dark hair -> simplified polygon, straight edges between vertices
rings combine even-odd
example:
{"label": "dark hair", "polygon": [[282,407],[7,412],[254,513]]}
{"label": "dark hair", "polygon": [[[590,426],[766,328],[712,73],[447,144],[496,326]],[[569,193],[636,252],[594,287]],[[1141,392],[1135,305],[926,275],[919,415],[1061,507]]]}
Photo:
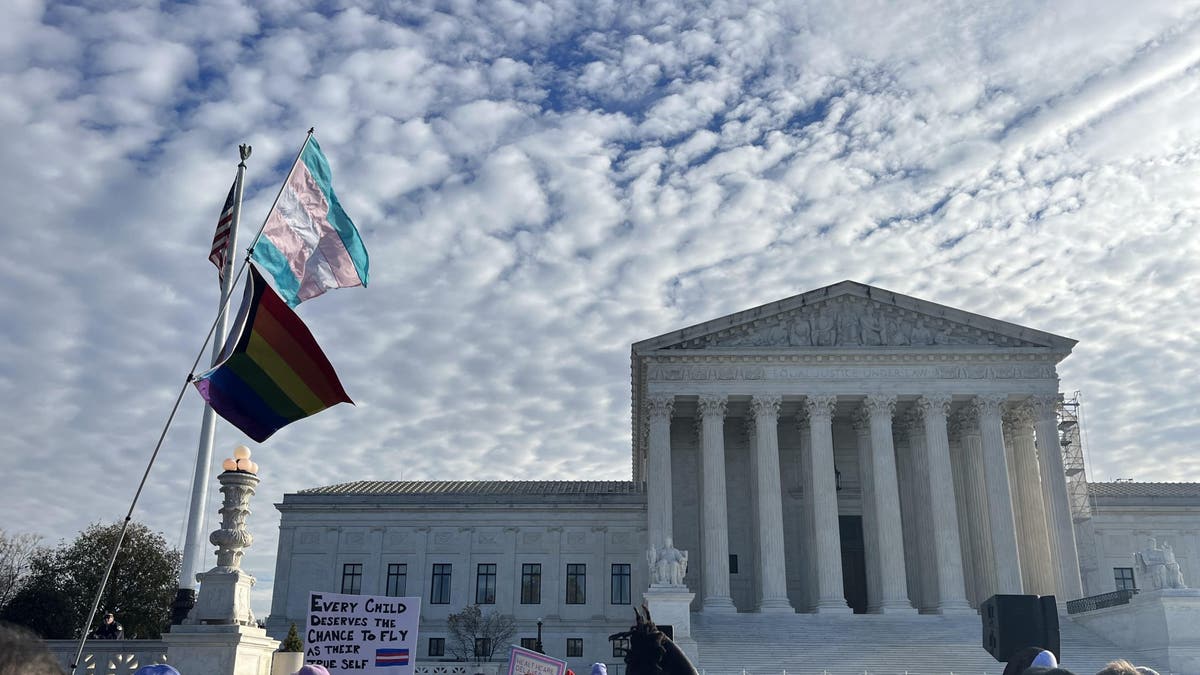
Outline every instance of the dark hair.
{"label": "dark hair", "polygon": [[1051,667],[1038,666],[1029,668],[1019,675],[1075,675],[1072,671],[1059,667]]}
{"label": "dark hair", "polygon": [[44,642],[34,633],[22,627],[0,621],[0,675],[62,675],[63,672],[54,656],[50,653]]}

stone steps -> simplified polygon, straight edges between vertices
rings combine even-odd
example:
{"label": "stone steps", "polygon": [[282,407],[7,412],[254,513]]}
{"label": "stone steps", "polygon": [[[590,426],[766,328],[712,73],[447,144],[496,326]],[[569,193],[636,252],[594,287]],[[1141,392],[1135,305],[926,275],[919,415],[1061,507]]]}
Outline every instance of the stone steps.
{"label": "stone steps", "polygon": [[[926,615],[901,617],[875,615],[831,616],[808,614],[769,614],[745,613],[733,615],[692,614],[692,633],[698,644],[699,658],[698,668],[706,675],[773,675],[785,671],[790,675],[895,675],[1000,675],[1004,668],[981,648],[982,630],[978,616],[948,617]],[[1107,662],[1127,655],[1103,638],[1063,616],[1060,627],[1064,665],[1079,675],[1089,675],[1101,669]],[[1155,663],[1140,663],[1157,669],[1164,675],[1168,672]]]}

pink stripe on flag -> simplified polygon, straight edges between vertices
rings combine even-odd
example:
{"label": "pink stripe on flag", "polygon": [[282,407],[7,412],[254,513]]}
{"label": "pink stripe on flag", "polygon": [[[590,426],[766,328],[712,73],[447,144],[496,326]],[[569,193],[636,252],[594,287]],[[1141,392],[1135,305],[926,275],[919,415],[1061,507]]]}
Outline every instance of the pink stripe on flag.
{"label": "pink stripe on flag", "polygon": [[301,300],[317,296],[329,288],[356,286],[362,285],[357,271],[339,236],[327,219],[329,205],[323,193],[303,162],[299,162],[273,211],[268,218],[263,234],[284,256],[293,274],[300,283],[298,295]]}

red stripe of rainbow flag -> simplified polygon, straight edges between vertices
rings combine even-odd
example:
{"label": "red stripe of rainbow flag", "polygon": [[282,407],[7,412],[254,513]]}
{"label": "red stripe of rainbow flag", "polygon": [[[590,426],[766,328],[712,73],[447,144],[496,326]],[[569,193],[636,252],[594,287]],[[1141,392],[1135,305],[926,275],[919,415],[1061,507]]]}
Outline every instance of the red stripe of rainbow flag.
{"label": "red stripe of rainbow flag", "polygon": [[201,395],[217,413],[257,442],[262,442],[282,427],[342,402],[353,403],[344,390],[334,370],[306,326],[269,285],[252,264],[242,306],[237,320],[222,351],[220,364],[196,378],[194,383]]}

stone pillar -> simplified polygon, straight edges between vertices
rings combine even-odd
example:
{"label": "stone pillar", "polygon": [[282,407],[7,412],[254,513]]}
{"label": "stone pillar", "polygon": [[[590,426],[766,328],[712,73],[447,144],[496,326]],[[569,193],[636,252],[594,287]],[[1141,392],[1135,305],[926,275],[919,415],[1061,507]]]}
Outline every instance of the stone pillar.
{"label": "stone pillar", "polygon": [[869,415],[864,407],[859,407],[853,414],[851,420],[856,437],[864,543],[864,549],[867,583],[868,613],[878,613],[881,604],[879,567],[877,539],[876,512],[874,504],[874,495],[872,490],[873,478],[871,467],[871,444]]}
{"label": "stone pillar", "polygon": [[648,454],[646,481],[648,524],[648,545],[652,548],[664,546],[667,539],[672,538],[672,487],[670,429],[674,400],[674,395],[655,394],[647,398],[647,410],[649,419]]}
{"label": "stone pillar", "polygon": [[872,481],[880,582],[880,613],[915,612],[908,598],[903,545],[903,527],[901,519],[892,431],[892,417],[895,406],[895,396],[868,395],[864,404],[869,414],[871,449]]}
{"label": "stone pillar", "polygon": [[724,396],[700,396],[698,408],[701,419],[701,441],[703,492],[701,496],[702,513],[703,611],[708,612],[737,612],[730,595],[727,502],[725,472],[724,425],[727,400]]}
{"label": "stone pillar", "polygon": [[1044,502],[1047,510],[1047,522],[1056,577],[1057,599],[1060,603],[1084,597],[1083,592],[1078,553],[1057,428],[1057,396],[1033,397],[1032,402],[1035,415],[1036,442],[1041,470]]}
{"label": "stone pillar", "polygon": [[901,433],[894,435],[898,485],[903,529],[907,584],[910,601],[920,611],[933,611],[936,607],[936,576],[934,566],[931,513],[929,508],[928,485],[924,478],[928,472],[924,433],[924,424],[913,409],[905,416],[894,421],[894,430]]}
{"label": "stone pillar", "polygon": [[806,406],[802,406],[795,417],[795,428],[798,433],[799,447],[797,470],[798,485],[801,493],[800,508],[802,516],[800,525],[801,535],[797,548],[800,553],[793,557],[801,562],[804,587],[803,607],[796,607],[797,612],[813,613],[818,611],[819,593],[819,566],[816,527],[813,509],[812,450],[811,426]]}
{"label": "stone pillar", "polygon": [[990,594],[1021,594],[1023,590],[1014,512],[1008,477],[1008,469],[1001,417],[1001,407],[1007,400],[1007,395],[990,394],[977,397],[973,404],[978,406],[977,411],[980,429],[984,474],[988,498],[988,520],[992,545],[996,578],[994,587]]}
{"label": "stone pillar", "polygon": [[918,399],[917,408],[924,422],[925,440],[928,468],[925,478],[930,500],[936,579],[938,614],[971,612],[965,596],[957,508],[954,492],[953,472],[949,450],[947,422],[951,397],[945,394],[929,394]]}
{"label": "stone pillar", "polygon": [[966,470],[957,418],[948,419],[948,432],[949,450],[954,484],[953,489],[955,496],[957,514],[965,596],[969,606],[976,607],[975,591],[976,583],[973,562],[975,555],[973,548],[972,535],[969,529],[968,498],[965,491],[966,481]]}
{"label": "stone pillar", "polygon": [[1006,435],[1010,438],[1013,451],[1015,483],[1018,542],[1025,593],[1040,595],[1055,595],[1056,591],[1052,566],[1040,475],[1034,440],[1033,411],[1027,403],[1009,404],[1004,420]]}
{"label": "stone pillar", "polygon": [[973,555],[969,560],[973,565],[975,583],[973,587],[972,601],[976,607],[997,591],[995,559],[991,542],[987,485],[985,480],[982,444],[978,421],[978,406],[968,405],[961,410],[956,420],[963,456],[964,489],[967,505],[966,511]]}
{"label": "stone pillar", "polygon": [[784,537],[778,441],[778,414],[782,397],[777,396],[754,396],[751,401],[751,409],[754,416],[756,438],[754,456],[756,468],[759,539],[759,567],[761,586],[757,610],[761,612],[793,612],[787,594],[785,559],[783,541]]}
{"label": "stone pillar", "polygon": [[816,560],[816,613],[846,614],[852,612],[846,602],[843,583],[836,480],[832,436],[832,422],[836,396],[809,396],[805,402],[809,417],[810,447],[808,471],[811,477],[812,492],[811,503],[815,549],[808,554]]}

